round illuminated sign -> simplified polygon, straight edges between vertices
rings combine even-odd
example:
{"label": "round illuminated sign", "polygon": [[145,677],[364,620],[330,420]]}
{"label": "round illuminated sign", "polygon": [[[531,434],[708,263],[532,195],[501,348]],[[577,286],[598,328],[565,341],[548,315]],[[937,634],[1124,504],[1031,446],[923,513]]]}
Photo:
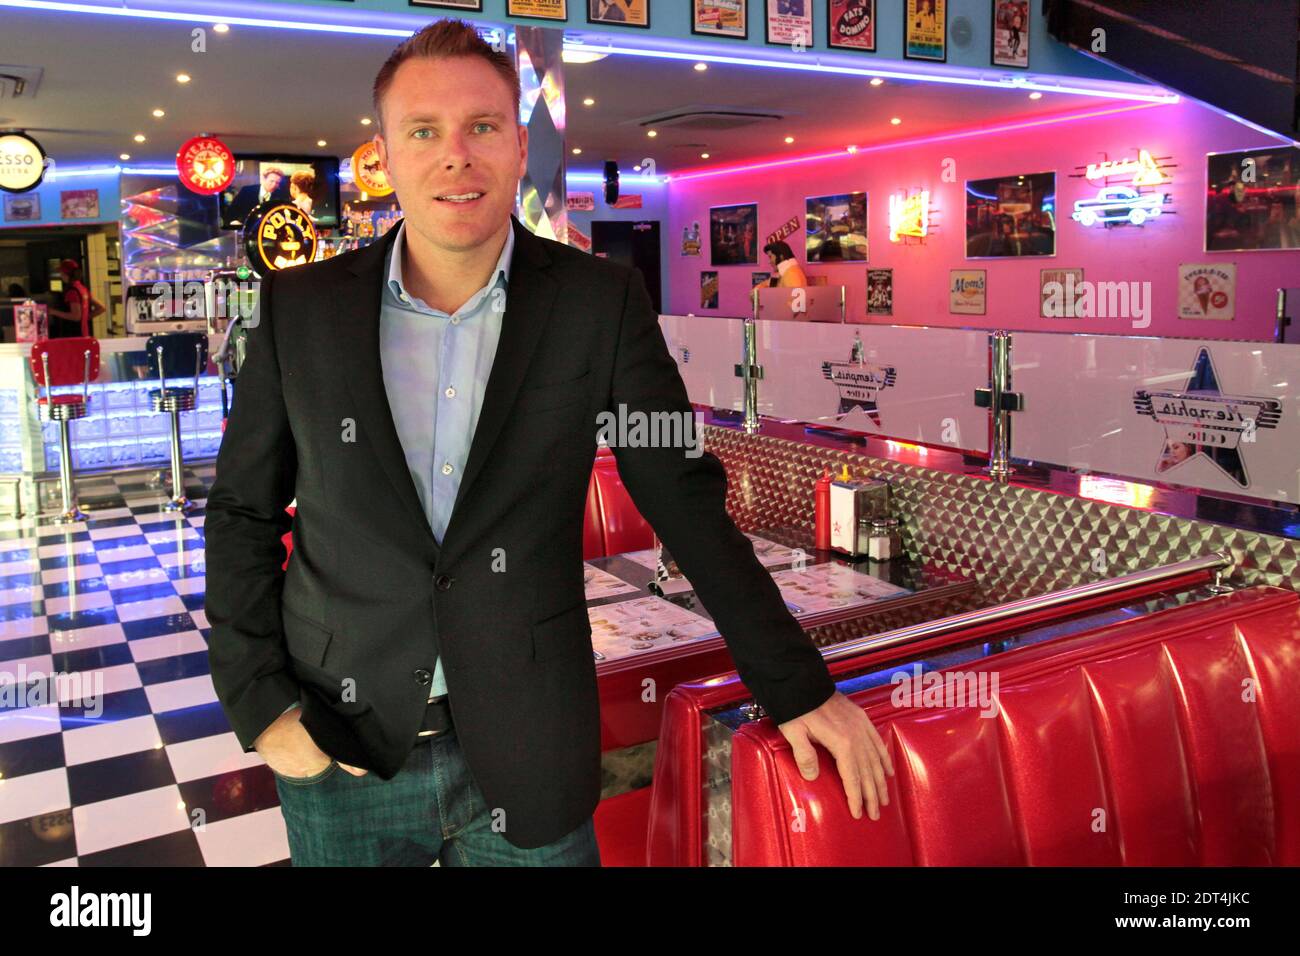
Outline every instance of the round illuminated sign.
{"label": "round illuminated sign", "polygon": [[393,188],[381,163],[376,144],[373,140],[362,144],[352,155],[352,166],[354,185],[371,197],[387,196],[393,192]]}
{"label": "round illuminated sign", "polygon": [[226,189],[235,177],[235,160],[231,151],[219,140],[213,137],[201,136],[192,138],[183,144],[177,154],[177,167],[181,181],[189,190],[202,195],[214,195]]}
{"label": "round illuminated sign", "polygon": [[277,203],[266,203],[253,210],[243,231],[243,236],[246,252],[253,269],[261,275],[310,262],[314,259],[317,245],[317,232],[310,218],[293,204]]}
{"label": "round illuminated sign", "polygon": [[37,141],[24,133],[10,132],[0,135],[0,190],[17,193],[25,192],[40,184],[45,174],[46,155]]}

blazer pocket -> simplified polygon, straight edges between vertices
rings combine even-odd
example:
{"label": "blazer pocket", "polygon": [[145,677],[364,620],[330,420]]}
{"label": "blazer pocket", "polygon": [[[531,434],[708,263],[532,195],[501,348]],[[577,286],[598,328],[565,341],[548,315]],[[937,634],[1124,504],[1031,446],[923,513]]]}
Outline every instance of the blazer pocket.
{"label": "blazer pocket", "polygon": [[588,399],[591,370],[577,377],[563,381],[533,386],[522,387],[518,395],[519,412],[528,412],[562,407]]}
{"label": "blazer pocket", "polygon": [[531,625],[534,661],[541,661],[581,654],[591,655],[592,650],[590,624],[585,601]]}
{"label": "blazer pocket", "polygon": [[282,621],[287,647],[291,656],[303,662],[321,669],[332,637],[332,631],[282,606]]}

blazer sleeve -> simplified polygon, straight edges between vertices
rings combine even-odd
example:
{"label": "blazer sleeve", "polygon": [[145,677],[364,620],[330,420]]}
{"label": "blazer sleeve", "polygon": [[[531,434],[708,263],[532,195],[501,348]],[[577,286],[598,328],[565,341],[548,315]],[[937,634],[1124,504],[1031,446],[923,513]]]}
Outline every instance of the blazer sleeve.
{"label": "blazer sleeve", "polygon": [[[780,724],[815,709],[832,696],[836,688],[823,658],[783,603],[778,587],[756,557],[751,541],[738,529],[725,509],[727,475],[720,461],[691,440],[691,447],[621,447],[609,436],[621,478],[638,508],[656,531],[700,597],[732,654],[741,680],[772,718]],[[614,415],[670,411],[683,416],[690,434],[700,438],[683,381],[668,350],[641,273],[631,269],[623,307],[608,408]]]}
{"label": "blazer sleeve", "polygon": [[233,403],[217,461],[215,480],[207,498],[205,524],[206,572],[206,614],[210,625],[209,656],[211,675],[218,697],[245,753],[252,750],[255,738],[300,698],[299,684],[290,670],[281,619],[284,549],[281,539],[292,523],[284,508],[293,500],[297,471],[297,453],[282,393],[272,310],[273,274],[262,281],[255,320],[249,326],[245,360],[237,373]]}

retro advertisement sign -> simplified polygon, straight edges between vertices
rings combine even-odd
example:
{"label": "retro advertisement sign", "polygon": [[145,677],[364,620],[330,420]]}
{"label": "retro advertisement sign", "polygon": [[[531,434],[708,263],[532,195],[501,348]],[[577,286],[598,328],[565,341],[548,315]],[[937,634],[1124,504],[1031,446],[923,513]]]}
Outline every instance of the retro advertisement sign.
{"label": "retro advertisement sign", "polygon": [[46,153],[35,139],[22,132],[12,131],[0,135],[0,190],[13,193],[25,192],[38,186],[46,175]]}
{"label": "retro advertisement sign", "polygon": [[185,141],[177,152],[176,163],[180,180],[191,191],[201,195],[215,195],[225,190],[233,181],[235,174],[235,159],[230,149],[219,139],[209,136],[198,136]]}
{"label": "retro advertisement sign", "polygon": [[1236,263],[1213,263],[1209,264],[1180,264],[1178,282],[1178,318],[1188,319],[1233,320],[1235,310]]}
{"label": "retro advertisement sign", "polygon": [[394,191],[381,162],[375,141],[371,140],[360,145],[353,153],[351,162],[354,184],[371,198],[379,198],[390,195]]}
{"label": "retro advertisement sign", "polygon": [[309,216],[292,203],[267,203],[253,211],[243,232],[247,256],[255,271],[262,276],[277,271],[314,261],[317,244],[317,232]]}

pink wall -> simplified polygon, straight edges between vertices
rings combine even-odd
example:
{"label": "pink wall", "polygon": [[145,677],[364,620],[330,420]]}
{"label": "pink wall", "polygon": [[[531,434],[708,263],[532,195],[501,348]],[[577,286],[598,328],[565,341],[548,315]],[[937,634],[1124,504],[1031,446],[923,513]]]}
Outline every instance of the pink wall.
{"label": "pink wall", "polygon": [[[706,311],[699,306],[699,271],[711,268],[706,232],[709,206],[757,201],[761,238],[794,215],[803,218],[805,197],[856,191],[868,192],[868,263],[806,265],[801,232],[788,241],[810,275],[826,275],[830,285],[846,285],[848,321],[973,327],[1267,340],[1273,338],[1277,286],[1300,286],[1300,251],[1204,253],[1205,153],[1276,144],[1276,140],[1190,101],[998,133],[966,137],[803,163],[670,183],[666,312],[740,316],[748,313],[749,273],[769,269],[764,255],[758,266],[719,266],[719,309]],[[1055,170],[1057,177],[1057,253],[1054,257],[972,260],[965,259],[964,180]],[[1173,159],[1172,214],[1138,227],[1084,227],[1068,218],[1074,201],[1096,192],[1097,185],[1069,177],[1079,164],[1134,155],[1139,147]],[[1082,268],[1087,281],[1151,281],[1150,326],[1139,330],[1126,318],[1049,319],[1039,318],[1039,269]],[[1232,322],[1187,320],[1177,318],[1177,268],[1181,263],[1230,262],[1237,263],[1236,317]],[[888,242],[888,197],[893,191],[929,188],[935,228],[923,245],[905,246]],[[949,315],[947,289],[949,269],[987,269],[987,315]],[[894,269],[894,317],[865,316],[866,268]],[[704,243],[701,257],[680,256],[681,230],[698,218]],[[955,160],[955,182],[942,182],[944,159]]]}

